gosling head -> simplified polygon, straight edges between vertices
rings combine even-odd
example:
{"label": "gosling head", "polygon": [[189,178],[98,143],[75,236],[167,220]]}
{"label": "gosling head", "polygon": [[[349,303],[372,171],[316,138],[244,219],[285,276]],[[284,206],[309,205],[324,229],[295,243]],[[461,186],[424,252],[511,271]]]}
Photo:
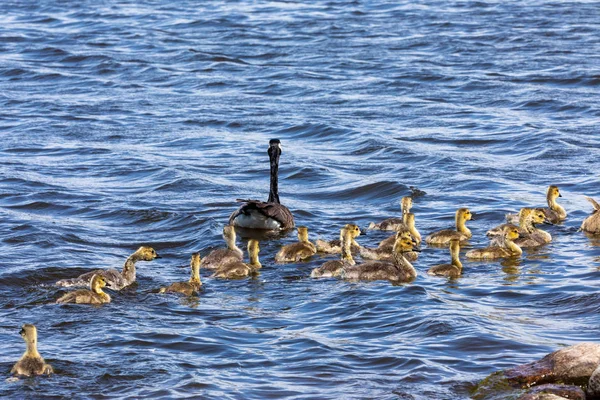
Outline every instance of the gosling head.
{"label": "gosling head", "polygon": [[412,237],[401,236],[396,239],[393,249],[394,253],[402,253],[414,251],[420,252],[420,248],[419,250],[413,243],[413,241]]}
{"label": "gosling head", "polygon": [[401,231],[396,233],[396,241],[400,239],[410,239],[413,245],[417,245],[417,242],[409,231]]}
{"label": "gosling head", "polygon": [[148,246],[141,246],[136,252],[137,256],[142,260],[147,261],[151,261],[158,258],[161,258],[153,248]]}
{"label": "gosling head", "polygon": [[533,210],[530,216],[532,224],[539,224],[547,222],[546,216],[544,212],[540,210]]}
{"label": "gosling head", "polygon": [[344,227],[344,231],[349,233],[352,238],[354,238],[358,237],[361,233],[361,231],[358,225],[354,224],[346,224]]}
{"label": "gosling head", "polygon": [[467,221],[473,219],[471,211],[467,208],[459,208],[456,213],[456,216],[457,220]]}
{"label": "gosling head", "polygon": [[192,255],[190,264],[192,269],[195,270],[200,268],[201,259],[200,254],[199,252],[194,252]]}
{"label": "gosling head", "polygon": [[236,236],[235,230],[233,226],[228,225],[223,227],[223,237],[227,243],[232,241],[235,242]]}
{"label": "gosling head", "polygon": [[37,340],[37,330],[35,326],[31,324],[23,324],[21,330],[20,329],[20,334],[27,343],[31,343],[35,344]]}
{"label": "gosling head", "polygon": [[297,228],[299,241],[304,242],[308,241],[308,228],[305,226],[300,226],[298,227]]}
{"label": "gosling head", "polygon": [[412,198],[408,196],[404,197],[403,197],[400,202],[403,214],[409,213],[411,208],[412,208]]}
{"label": "gosling head", "polygon": [[260,269],[261,265],[258,258],[258,254],[260,250],[259,244],[258,240],[254,239],[249,239],[247,247],[250,260],[250,264],[256,267]]}
{"label": "gosling head", "polygon": [[105,287],[106,287],[107,282],[104,276],[103,276],[99,274],[95,274],[92,278],[91,281],[90,286],[93,291],[96,291]]}
{"label": "gosling head", "polygon": [[562,197],[558,187],[554,185],[550,185],[547,190],[547,198],[550,199],[554,200],[555,199],[558,197]]}
{"label": "gosling head", "polygon": [[508,227],[506,228],[505,229],[505,235],[506,239],[513,240],[517,239],[520,235],[518,229],[514,227]]}

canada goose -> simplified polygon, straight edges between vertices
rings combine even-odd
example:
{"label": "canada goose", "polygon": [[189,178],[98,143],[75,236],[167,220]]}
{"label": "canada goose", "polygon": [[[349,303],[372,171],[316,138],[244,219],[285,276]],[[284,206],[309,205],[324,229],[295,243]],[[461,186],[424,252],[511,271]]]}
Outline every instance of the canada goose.
{"label": "canada goose", "polygon": [[354,238],[356,224],[347,224],[341,231],[340,235],[342,238],[342,254],[340,260],[331,260],[326,262],[321,266],[312,270],[311,275],[312,278],[325,277],[338,277],[340,274],[342,269],[347,266],[355,265],[355,262],[352,256],[351,250],[352,242]]}
{"label": "canada goose", "polygon": [[201,267],[205,269],[217,269],[224,265],[243,260],[243,252],[236,244],[236,235],[235,228],[231,225],[223,227],[223,237],[228,247],[224,249],[217,249],[210,252],[201,262]]}
{"label": "canada goose", "polygon": [[237,199],[236,201],[245,203],[240,208],[232,213],[229,219],[229,224],[235,226],[244,228],[270,230],[285,230],[293,228],[295,225],[293,216],[289,209],[280,203],[278,192],[278,178],[279,158],[282,153],[280,139],[270,139],[268,153],[270,160],[270,191],[268,201],[264,202],[257,200],[245,200]]}
{"label": "canada goose", "polygon": [[239,279],[256,274],[261,267],[262,267],[258,257],[258,254],[260,250],[258,241],[254,239],[250,239],[248,242],[248,251],[250,262],[246,263],[239,261],[228,264],[221,267],[211,276],[215,278],[234,279]]}
{"label": "canada goose", "polygon": [[451,239],[458,239],[462,242],[472,238],[472,233],[466,226],[465,222],[473,219],[472,214],[468,208],[461,208],[456,211],[455,218],[455,222],[456,230],[447,229],[435,232],[427,236],[425,240],[427,244],[442,245],[448,244]]}
{"label": "canada goose", "polygon": [[[380,246],[376,248],[370,248],[362,246],[359,247],[359,252],[362,258],[372,260],[376,260],[394,262],[393,246]],[[404,230],[396,233],[395,237],[396,241],[398,237],[411,239],[414,245],[417,244],[410,232],[406,230]],[[418,257],[419,252],[413,251],[403,253],[403,256],[409,261],[415,261]]]}
{"label": "canada goose", "polygon": [[[547,188],[546,197],[548,208],[537,208],[537,210],[541,210],[545,215],[548,221],[554,224],[558,223],[566,219],[567,215],[566,210],[560,205],[556,201],[557,197],[562,197],[558,187],[553,185],[551,185]],[[519,217],[518,214],[508,214],[506,217],[508,222],[513,224],[517,223]]]}
{"label": "canada goose", "polygon": [[[593,206],[594,210],[591,215],[586,218],[583,222],[581,226],[581,230],[589,233],[596,234],[600,234],[600,204],[590,197],[584,196]],[[600,381],[600,373],[598,377]]]}
{"label": "canada goose", "polygon": [[451,264],[443,264],[434,266],[430,268],[427,272],[428,275],[437,276],[445,276],[452,279],[457,278],[461,275],[463,266],[459,258],[460,246],[460,241],[457,239],[451,239],[450,244]]}
{"label": "canada goose", "polygon": [[55,285],[66,287],[75,286],[89,286],[93,276],[97,274],[101,275],[105,278],[107,287],[113,290],[120,290],[136,281],[136,270],[135,263],[138,261],[151,261],[160,257],[153,248],[146,246],[142,246],[128,258],[125,262],[122,273],[115,269],[101,270],[96,270],[83,274],[76,278],[60,280]]}
{"label": "canada goose", "polygon": [[304,260],[310,257],[316,253],[316,246],[308,240],[308,231],[307,227],[301,226],[297,228],[299,242],[283,246],[275,257],[275,261],[279,263],[288,262],[296,262]]}
{"label": "canada goose", "polygon": [[195,293],[199,291],[202,284],[199,272],[200,268],[201,261],[200,254],[196,252],[192,254],[190,265],[191,269],[191,276],[188,282],[179,282],[173,283],[167,287],[162,287],[159,292],[162,293],[170,292],[171,293],[176,292],[184,294],[190,296]]}
{"label": "canada goose", "polygon": [[520,234],[523,235],[529,233],[526,227],[527,224],[532,212],[535,210],[531,208],[522,208],[517,215],[518,215],[518,226],[511,223],[507,223],[499,225],[487,231],[486,234],[489,237],[493,237],[498,236],[503,237],[506,227],[514,227],[518,229]]}
{"label": "canada goose", "polygon": [[472,259],[480,259],[489,260],[493,259],[520,256],[522,252],[521,248],[513,241],[519,237],[518,229],[514,227],[507,227],[505,231],[504,243],[505,247],[492,246],[481,249],[473,249],[466,253],[466,257]]}
{"label": "canada goose", "polygon": [[106,285],[106,279],[101,274],[94,274],[90,283],[90,289],[81,289],[66,294],[57,299],[56,303],[63,304],[67,303],[86,304],[103,304],[112,302],[110,296],[102,290]]}
{"label": "canada goose", "polygon": [[[421,236],[415,225],[415,215],[412,213],[408,213],[405,215],[406,223],[398,226],[397,232],[401,232],[408,231],[412,236],[415,240],[417,245],[421,245]],[[389,248],[390,252],[395,242],[396,236],[397,235],[393,235],[380,242],[379,247],[382,248]]]}
{"label": "canada goose", "polygon": [[340,275],[343,279],[352,280],[365,280],[369,281],[376,280],[388,280],[396,283],[413,281],[416,278],[417,272],[409,261],[405,259],[402,253],[412,251],[421,251],[413,246],[413,241],[409,238],[399,236],[394,246],[394,252],[395,258],[393,262],[377,261],[370,261],[357,265],[345,267],[342,270]]}
{"label": "canada goose", "polygon": [[353,251],[358,251],[359,245],[355,240],[361,233],[360,228],[355,224],[346,224],[340,232],[340,236],[339,240],[334,240],[328,241],[317,239],[315,243],[316,250],[320,253],[335,254],[341,253],[342,250],[343,234],[346,231],[350,231],[352,240],[351,247]]}
{"label": "canada goose", "polygon": [[534,209],[526,222],[525,233],[520,235],[520,237],[513,242],[521,248],[527,248],[536,247],[552,242],[552,236],[547,232],[536,227],[535,224],[548,223],[546,215],[544,212],[538,209]]}
{"label": "canada goose", "polygon": [[412,207],[412,198],[407,196],[402,198],[400,203],[401,207],[402,218],[388,218],[377,224],[373,223],[369,223],[368,229],[375,229],[392,231],[396,231],[401,226],[406,224],[406,216],[410,211]]}
{"label": "canada goose", "polygon": [[24,324],[20,330],[20,334],[23,338],[26,344],[26,351],[11,370],[11,374],[15,374],[19,375],[28,376],[46,374],[53,374],[53,368],[48,364],[44,360],[37,350],[37,330],[35,326],[30,324]]}

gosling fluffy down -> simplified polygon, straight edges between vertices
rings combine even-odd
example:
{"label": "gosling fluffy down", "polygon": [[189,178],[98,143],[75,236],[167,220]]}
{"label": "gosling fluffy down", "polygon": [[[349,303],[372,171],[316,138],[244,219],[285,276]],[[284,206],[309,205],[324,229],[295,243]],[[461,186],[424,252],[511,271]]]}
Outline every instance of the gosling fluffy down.
{"label": "gosling fluffy down", "polygon": [[101,274],[97,274],[92,277],[90,284],[90,290],[86,289],[82,289],[71,292],[64,295],[57,300],[56,303],[63,304],[67,303],[86,304],[95,304],[95,305],[108,303],[112,302],[110,296],[102,290],[106,285],[106,279]]}
{"label": "gosling fluffy down", "polygon": [[191,271],[191,276],[188,282],[179,282],[173,283],[167,287],[162,287],[159,292],[162,293],[181,293],[185,295],[190,296],[198,293],[202,284],[199,272],[200,268],[201,261],[200,254],[196,252],[192,254],[190,265]]}
{"label": "gosling fluffy down", "polygon": [[308,228],[304,226],[300,226],[297,228],[298,232],[298,238],[299,242],[283,246],[275,257],[275,261],[279,263],[292,262],[298,262],[307,259],[316,254],[316,246],[308,240]]}
{"label": "gosling fluffy down", "polygon": [[591,203],[594,208],[594,210],[591,215],[586,218],[583,222],[581,226],[581,230],[588,233],[595,234],[600,234],[600,204],[590,197],[584,197]]}
{"label": "gosling fluffy down", "polygon": [[466,222],[473,219],[471,211],[467,208],[460,208],[456,211],[455,218],[455,230],[448,229],[435,232],[427,236],[425,240],[427,244],[440,245],[448,245],[452,239],[457,239],[462,242],[468,240],[472,237],[472,233],[466,226]]}
{"label": "gosling fluffy down", "polygon": [[460,241],[457,239],[452,239],[450,242],[450,247],[451,263],[438,265],[431,267],[427,272],[428,275],[437,276],[442,276],[447,277],[453,279],[460,277],[462,273],[463,266],[459,258],[460,246]]}
{"label": "gosling fluffy down", "polygon": [[11,374],[14,374],[24,376],[29,376],[47,374],[53,374],[53,368],[48,364],[45,361],[39,353],[37,349],[37,330],[35,326],[30,324],[23,324],[20,334],[23,338],[26,344],[26,351],[11,370]]}

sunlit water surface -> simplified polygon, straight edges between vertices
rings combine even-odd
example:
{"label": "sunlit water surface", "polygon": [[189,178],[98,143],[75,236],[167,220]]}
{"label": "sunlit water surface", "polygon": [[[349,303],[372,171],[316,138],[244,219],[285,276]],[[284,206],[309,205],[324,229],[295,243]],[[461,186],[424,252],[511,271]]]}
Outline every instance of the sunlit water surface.
{"label": "sunlit water surface", "polygon": [[[0,374],[0,397],[78,397],[332,398],[466,399],[476,382],[496,370],[532,360],[567,344],[600,340],[600,242],[576,231],[591,208],[582,195],[600,197],[598,179],[600,100],[600,3],[592,1],[374,1],[254,2],[5,0],[0,3]],[[310,270],[324,261],[320,256],[302,264],[274,265],[273,258],[280,245],[294,241],[294,234],[261,243],[262,272],[256,280],[216,281],[203,271],[204,290],[194,299],[155,293],[162,284],[187,279],[190,253],[222,246],[221,230],[239,197],[266,199],[268,192],[267,142],[275,136],[282,140],[280,196],[313,237],[334,238],[343,223],[354,221],[361,225],[399,214],[399,198],[414,193],[414,210],[421,233],[452,226],[455,208],[468,205],[474,213],[472,246],[486,245],[485,230],[502,221],[505,213],[527,205],[544,205],[547,184],[559,185],[569,217],[563,225],[548,228],[555,241],[536,251],[527,251],[519,262],[464,262],[464,277],[452,282],[424,274],[430,266],[449,260],[447,250],[424,247],[417,263],[419,276],[412,284],[393,286],[385,282],[363,283],[310,279]],[[165,258],[138,266],[138,284],[120,292],[111,292],[113,303],[102,307],[56,306],[53,301],[64,292],[52,283],[95,268],[120,267],[127,256],[142,244],[152,245]],[[52,377],[6,382],[9,370],[25,348],[18,327],[26,322],[38,325],[40,351],[58,372]],[[386,234],[373,231],[359,241],[375,246]]]}

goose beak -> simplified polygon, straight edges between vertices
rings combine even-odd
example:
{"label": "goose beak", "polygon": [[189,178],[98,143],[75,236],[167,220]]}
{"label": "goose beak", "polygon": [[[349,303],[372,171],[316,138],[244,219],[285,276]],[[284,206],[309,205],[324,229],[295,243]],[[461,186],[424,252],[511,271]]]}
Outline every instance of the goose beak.
{"label": "goose beak", "polygon": [[421,249],[415,246],[413,246],[412,251],[417,252],[421,252]]}
{"label": "goose beak", "polygon": [[543,224],[548,225],[553,225],[553,223],[547,219],[544,219]]}
{"label": "goose beak", "polygon": [[159,259],[164,257],[160,256],[158,253],[155,255],[155,259]]}
{"label": "goose beak", "polygon": [[22,327],[19,333],[22,337],[25,333],[25,331]]}
{"label": "goose beak", "polygon": [[360,230],[360,234],[363,235],[367,236],[367,232],[369,232],[365,229],[361,228]]}
{"label": "goose beak", "polygon": [[563,197],[562,194],[559,193],[558,197]]}

